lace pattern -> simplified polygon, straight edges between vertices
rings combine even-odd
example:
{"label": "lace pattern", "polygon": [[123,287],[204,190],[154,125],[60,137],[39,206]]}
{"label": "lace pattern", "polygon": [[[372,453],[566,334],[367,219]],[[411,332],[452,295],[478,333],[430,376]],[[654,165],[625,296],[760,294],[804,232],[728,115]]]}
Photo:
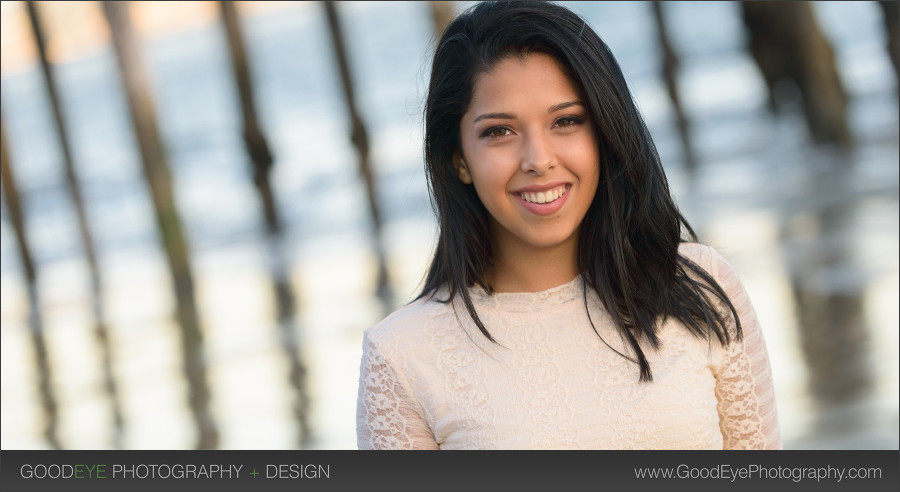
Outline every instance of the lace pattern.
{"label": "lace pattern", "polygon": [[[775,403],[771,370],[763,336],[759,326],[757,317],[744,287],[731,266],[726,259],[713,250],[709,269],[728,295],[737,312],[742,324],[743,341],[732,343],[726,347],[721,367],[715,372],[718,382],[716,389],[721,430],[725,440],[725,449],[778,449],[782,447]],[[736,327],[733,321],[729,328],[732,334],[736,335]]]}
{"label": "lace pattern", "polygon": [[368,334],[364,337],[364,343],[358,399],[357,414],[358,449],[437,449],[436,444],[430,430],[413,404],[409,392],[400,381],[396,373],[382,355],[377,345],[371,341]]}
{"label": "lace pattern", "polygon": [[491,448],[514,449],[773,449],[781,446],[769,364],[764,341],[747,294],[730,265],[713,249],[699,245],[682,245],[682,252],[713,274],[737,308],[745,338],[722,349],[717,342],[698,339],[672,320],[660,328],[661,350],[644,349],[654,373],[654,383],[637,383],[637,366],[612,351],[629,352],[595,294],[589,293],[590,316],[603,340],[593,331],[584,308],[581,277],[545,292],[489,295],[483,291],[472,291],[475,307],[499,346],[486,341],[462,309],[425,299],[409,304],[366,332],[361,366],[357,420],[358,444],[361,449],[456,449]]}

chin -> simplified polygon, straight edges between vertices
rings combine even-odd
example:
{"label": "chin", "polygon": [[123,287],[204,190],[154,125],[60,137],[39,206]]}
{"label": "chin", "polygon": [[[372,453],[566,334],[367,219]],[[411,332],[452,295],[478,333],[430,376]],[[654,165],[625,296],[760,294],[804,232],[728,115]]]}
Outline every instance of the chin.
{"label": "chin", "polygon": [[528,242],[532,247],[542,249],[549,249],[561,246],[570,241],[574,236],[574,234],[555,234],[553,235],[544,235],[531,237]]}

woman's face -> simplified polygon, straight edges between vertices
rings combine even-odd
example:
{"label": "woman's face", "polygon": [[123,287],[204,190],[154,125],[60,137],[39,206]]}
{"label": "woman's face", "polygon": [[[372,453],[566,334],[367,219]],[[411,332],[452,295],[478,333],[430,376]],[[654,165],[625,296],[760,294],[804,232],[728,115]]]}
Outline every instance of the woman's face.
{"label": "woman's face", "polygon": [[456,162],[458,176],[464,183],[473,184],[480,199],[490,214],[493,239],[497,251],[529,250],[577,245],[577,231],[595,195],[599,178],[598,147],[588,112],[573,81],[568,78],[555,58],[542,54],[532,54],[524,57],[509,57],[497,63],[492,70],[477,77],[470,106],[460,121],[462,156]]}

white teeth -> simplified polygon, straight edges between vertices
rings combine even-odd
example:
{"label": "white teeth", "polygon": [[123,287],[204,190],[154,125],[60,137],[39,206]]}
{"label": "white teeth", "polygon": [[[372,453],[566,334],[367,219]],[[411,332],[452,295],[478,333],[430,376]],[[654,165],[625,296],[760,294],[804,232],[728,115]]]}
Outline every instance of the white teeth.
{"label": "white teeth", "polygon": [[532,193],[530,192],[524,192],[519,195],[523,200],[533,203],[543,204],[552,202],[558,199],[565,194],[566,190],[565,185],[543,192]]}

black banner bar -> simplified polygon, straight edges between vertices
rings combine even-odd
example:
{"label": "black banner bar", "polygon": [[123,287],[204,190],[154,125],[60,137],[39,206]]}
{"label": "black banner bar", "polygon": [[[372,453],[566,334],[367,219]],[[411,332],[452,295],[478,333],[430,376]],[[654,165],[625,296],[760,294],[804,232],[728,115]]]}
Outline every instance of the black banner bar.
{"label": "black banner bar", "polygon": [[900,451],[472,451],[426,452],[383,451],[45,451],[0,450],[0,480],[3,492],[208,491],[407,491],[600,491],[615,490],[658,491],[850,491],[897,491],[900,484]]}

